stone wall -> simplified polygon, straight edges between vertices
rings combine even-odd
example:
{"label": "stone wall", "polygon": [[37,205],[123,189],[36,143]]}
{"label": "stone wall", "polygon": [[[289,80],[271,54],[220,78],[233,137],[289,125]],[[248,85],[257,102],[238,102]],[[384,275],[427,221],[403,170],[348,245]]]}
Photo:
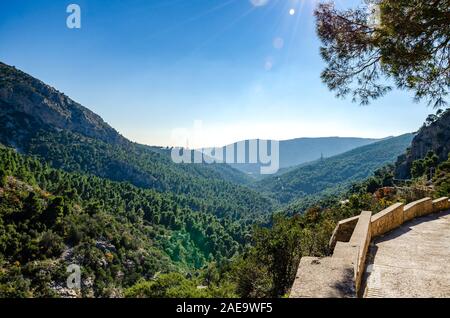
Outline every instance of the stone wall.
{"label": "stone wall", "polygon": [[[297,273],[297,277],[291,290],[290,297],[294,298],[313,297],[331,297],[336,298],[345,297],[355,297],[358,295],[364,270],[366,254],[371,240],[371,224],[372,212],[368,211],[363,211],[359,216],[341,221],[336,228],[333,237],[343,239],[348,242],[337,241],[334,238],[335,244],[334,251],[332,257],[321,258],[307,257],[302,258]],[[352,228],[350,237],[348,236],[350,229]]]}
{"label": "stone wall", "polygon": [[404,219],[404,203],[397,203],[376,214],[372,217],[371,226],[372,237],[378,236],[398,227],[403,223]]}
{"label": "stone wall", "polygon": [[359,219],[351,238],[349,243],[356,245],[357,249],[356,261],[354,265],[355,277],[355,289],[358,294],[360,288],[362,276],[364,272],[366,256],[371,239],[371,224],[372,212],[368,211],[363,211],[360,215]]}
{"label": "stone wall", "polygon": [[433,212],[437,212],[450,209],[450,203],[448,197],[444,197],[436,200],[433,200],[432,204],[432,208]]}
{"label": "stone wall", "polygon": [[432,199],[428,197],[408,204],[404,207],[404,222],[408,221],[416,217],[428,214],[432,212],[433,208]]}
{"label": "stone wall", "polygon": [[352,235],[357,223],[359,219],[359,215],[354,217],[346,219],[339,221],[333,233],[329,243],[330,250],[334,249],[337,242],[348,242],[350,239]]}

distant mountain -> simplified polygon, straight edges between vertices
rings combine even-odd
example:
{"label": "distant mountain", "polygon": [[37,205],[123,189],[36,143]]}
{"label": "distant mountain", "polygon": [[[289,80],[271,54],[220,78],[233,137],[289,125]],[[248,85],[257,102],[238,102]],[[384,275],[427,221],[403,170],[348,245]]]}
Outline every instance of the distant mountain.
{"label": "distant mountain", "polygon": [[299,167],[282,174],[263,179],[256,184],[256,188],[260,191],[270,194],[281,203],[285,204],[309,195],[314,195],[329,190],[345,187],[356,181],[362,180],[371,175],[374,171],[383,166],[390,163],[394,163],[397,157],[409,147],[413,138],[413,134],[406,134],[401,136],[389,138],[381,141],[357,148],[342,154],[328,158],[320,159],[308,164],[304,164]]}
{"label": "distant mountain", "polygon": [[[379,141],[381,139],[336,137],[326,137],[322,138],[300,138],[289,140],[284,140],[279,142],[280,170],[281,170],[319,159],[322,157],[327,158],[366,145]],[[260,164],[254,164],[247,163],[243,164],[231,164],[231,166],[245,173],[258,177],[260,173]],[[236,150],[237,143],[235,143],[222,148],[225,154],[226,152],[226,148],[231,146]],[[248,154],[249,144],[249,140],[245,141],[246,148],[245,149]]]}

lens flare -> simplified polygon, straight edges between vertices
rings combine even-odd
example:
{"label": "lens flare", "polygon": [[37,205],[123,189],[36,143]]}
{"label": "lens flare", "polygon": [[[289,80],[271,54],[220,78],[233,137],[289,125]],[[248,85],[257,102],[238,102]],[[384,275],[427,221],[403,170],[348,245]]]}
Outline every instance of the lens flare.
{"label": "lens flare", "polygon": [[251,2],[253,6],[258,7],[264,6],[270,1],[268,0],[250,0],[250,2]]}
{"label": "lens flare", "polygon": [[273,67],[273,61],[271,57],[267,57],[265,61],[264,68],[267,71],[271,71]]}
{"label": "lens flare", "polygon": [[274,48],[277,49],[282,49],[284,46],[284,42],[283,38],[279,37],[278,37],[274,39],[273,44]]}

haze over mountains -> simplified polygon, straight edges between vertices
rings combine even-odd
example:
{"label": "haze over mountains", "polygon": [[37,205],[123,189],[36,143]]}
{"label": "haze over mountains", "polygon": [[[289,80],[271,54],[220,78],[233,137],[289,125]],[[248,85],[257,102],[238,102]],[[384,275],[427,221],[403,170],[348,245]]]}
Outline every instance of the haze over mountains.
{"label": "haze over mountains", "polygon": [[[282,172],[285,169],[323,158],[331,157],[359,147],[373,143],[381,139],[360,138],[352,137],[320,137],[318,138],[299,138],[279,141],[279,167]],[[257,178],[261,177],[260,172],[261,164],[257,163],[248,163],[248,154],[246,157],[246,163],[232,163],[231,166],[245,173]],[[237,143],[221,147],[225,157],[228,148],[234,149],[235,153],[238,149]],[[258,140],[246,140],[238,143],[245,142],[245,153],[249,154],[249,143],[260,141]],[[209,151],[210,147],[205,149]]]}

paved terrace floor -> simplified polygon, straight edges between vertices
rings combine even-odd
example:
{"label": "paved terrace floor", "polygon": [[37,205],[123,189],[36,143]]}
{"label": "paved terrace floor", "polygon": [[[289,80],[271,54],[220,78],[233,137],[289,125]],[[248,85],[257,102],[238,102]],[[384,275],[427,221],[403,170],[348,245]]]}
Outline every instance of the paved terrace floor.
{"label": "paved terrace floor", "polygon": [[369,298],[386,297],[410,297],[419,298],[450,297],[450,211],[439,213],[417,218],[404,224],[399,228],[377,238],[371,243],[366,264],[364,296]]}

